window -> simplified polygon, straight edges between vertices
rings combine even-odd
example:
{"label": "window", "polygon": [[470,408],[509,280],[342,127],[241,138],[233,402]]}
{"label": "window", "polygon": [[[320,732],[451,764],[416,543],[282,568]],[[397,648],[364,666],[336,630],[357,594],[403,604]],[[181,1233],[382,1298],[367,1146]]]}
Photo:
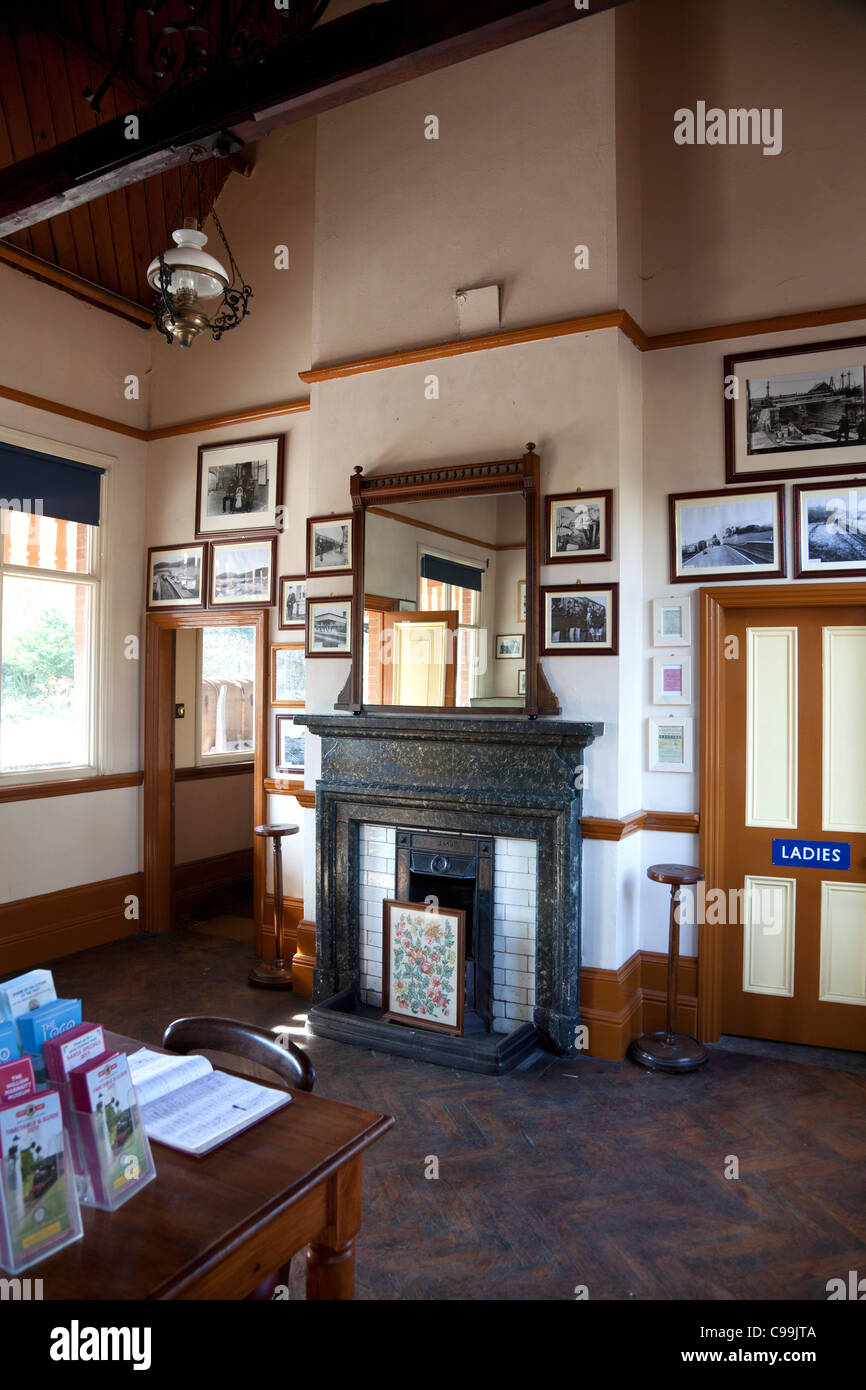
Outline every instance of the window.
{"label": "window", "polygon": [[[485,665],[482,659],[484,635],[480,626],[483,572],[476,569],[478,588],[463,586],[436,578],[419,577],[419,610],[424,611],[458,611],[458,622],[456,644],[456,691],[455,702],[458,707],[469,707],[472,699],[478,695],[479,677]],[[466,567],[463,563],[451,566],[456,570]]]}
{"label": "window", "polygon": [[96,771],[96,652],[99,616],[99,547],[97,526],[4,507],[0,511],[0,776],[7,780],[38,780],[32,775],[54,769]]}
{"label": "window", "polygon": [[256,634],[254,627],[206,627],[199,630],[198,729],[196,761],[199,766],[219,761],[249,760],[254,752]]}

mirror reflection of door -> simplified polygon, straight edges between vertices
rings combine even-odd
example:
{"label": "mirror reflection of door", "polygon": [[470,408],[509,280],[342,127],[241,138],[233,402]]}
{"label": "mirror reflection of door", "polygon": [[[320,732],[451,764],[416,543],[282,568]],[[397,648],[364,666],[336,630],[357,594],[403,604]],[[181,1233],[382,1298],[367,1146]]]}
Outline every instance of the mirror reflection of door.
{"label": "mirror reflection of door", "polygon": [[179,629],[175,636],[174,734],[175,772],[174,860],[176,923],[198,934],[219,936],[253,943],[252,881],[253,769],[255,734],[256,628],[229,625]]}
{"label": "mirror reflection of door", "polygon": [[[526,523],[524,498],[519,493],[485,497],[463,497],[368,508],[366,515],[363,703],[403,708],[524,707],[525,661],[519,656],[502,658],[496,654],[525,650]],[[497,645],[498,635],[512,639]]]}

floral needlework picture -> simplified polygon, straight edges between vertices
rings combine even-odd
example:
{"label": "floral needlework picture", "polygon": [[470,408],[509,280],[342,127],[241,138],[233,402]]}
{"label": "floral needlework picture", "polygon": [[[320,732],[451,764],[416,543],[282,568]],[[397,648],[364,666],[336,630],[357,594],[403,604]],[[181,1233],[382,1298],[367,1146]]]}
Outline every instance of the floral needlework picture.
{"label": "floral needlework picture", "polygon": [[383,1017],[392,1022],[410,1022],[415,1026],[462,1034],[465,985],[464,941],[465,912],[454,909],[431,909],[426,905],[387,900],[383,904]]}

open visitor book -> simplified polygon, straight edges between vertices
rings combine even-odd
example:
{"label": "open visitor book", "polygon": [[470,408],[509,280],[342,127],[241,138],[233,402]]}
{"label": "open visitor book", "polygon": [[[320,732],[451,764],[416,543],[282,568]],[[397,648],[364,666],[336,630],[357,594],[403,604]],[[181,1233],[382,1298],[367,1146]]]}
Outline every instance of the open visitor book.
{"label": "open visitor book", "polygon": [[215,1070],[207,1059],[199,1055],[181,1056],[166,1055],[143,1048],[128,1056],[130,1072],[136,1090],[146,1133],[151,1140],[195,1156],[202,1156],[275,1111],[289,1104],[293,1098],[284,1092]]}

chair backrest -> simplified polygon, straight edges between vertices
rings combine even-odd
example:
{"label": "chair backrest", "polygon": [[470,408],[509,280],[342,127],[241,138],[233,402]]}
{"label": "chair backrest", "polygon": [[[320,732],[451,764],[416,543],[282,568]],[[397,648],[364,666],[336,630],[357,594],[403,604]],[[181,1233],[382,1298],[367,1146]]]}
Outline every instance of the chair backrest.
{"label": "chair backrest", "polygon": [[276,1073],[289,1087],[312,1092],[315,1081],[315,1071],[306,1053],[289,1040],[280,1044],[273,1032],[258,1026],[226,1018],[201,1016],[177,1019],[166,1028],[162,1041],[163,1048],[184,1054],[207,1049],[241,1056]]}

